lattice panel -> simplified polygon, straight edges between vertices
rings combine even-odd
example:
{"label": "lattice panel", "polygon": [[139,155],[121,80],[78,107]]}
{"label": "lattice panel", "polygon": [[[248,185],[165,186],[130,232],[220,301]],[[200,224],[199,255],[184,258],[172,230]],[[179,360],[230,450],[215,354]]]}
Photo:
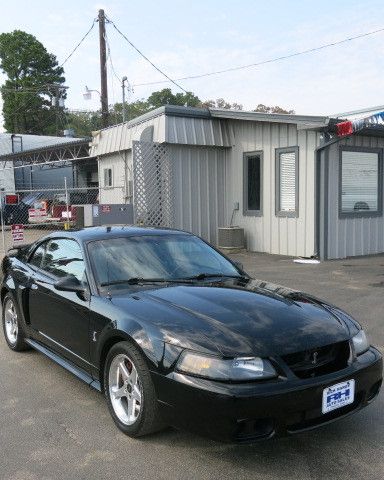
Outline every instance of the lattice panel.
{"label": "lattice panel", "polygon": [[144,225],[153,226],[173,227],[174,221],[173,211],[172,164],[170,155],[167,146],[159,143],[134,141],[133,147],[134,189],[134,199],[135,223]]}

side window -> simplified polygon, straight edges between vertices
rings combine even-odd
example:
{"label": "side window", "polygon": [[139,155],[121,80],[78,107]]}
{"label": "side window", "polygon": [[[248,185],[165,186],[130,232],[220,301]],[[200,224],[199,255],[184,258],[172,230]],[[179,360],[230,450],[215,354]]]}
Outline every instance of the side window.
{"label": "side window", "polygon": [[52,274],[57,277],[63,277],[71,275],[75,276],[81,282],[85,280],[85,270],[83,256],[79,245],[74,240],[68,239],[53,239],[48,242],[44,259],[41,266],[43,270]]}
{"label": "side window", "polygon": [[289,147],[287,148],[279,148],[275,149],[276,155],[275,173],[276,177],[276,197],[275,210],[277,216],[298,216],[298,159],[299,147]]}
{"label": "side window", "polygon": [[41,266],[44,255],[47,242],[44,242],[37,247],[30,258],[28,262],[29,264],[38,268],[41,268]]}
{"label": "side window", "polygon": [[381,215],[382,209],[382,157],[380,149],[370,148],[361,148],[353,150],[354,147],[341,147],[340,165],[339,200],[340,204],[339,213],[342,216],[370,216]]}
{"label": "side window", "polygon": [[245,215],[262,215],[262,170],[263,154],[260,150],[259,152],[250,152],[244,154],[243,185],[244,199],[243,210]]}
{"label": "side window", "polygon": [[112,168],[105,168],[104,171],[104,187],[112,187],[113,185],[113,181]]}

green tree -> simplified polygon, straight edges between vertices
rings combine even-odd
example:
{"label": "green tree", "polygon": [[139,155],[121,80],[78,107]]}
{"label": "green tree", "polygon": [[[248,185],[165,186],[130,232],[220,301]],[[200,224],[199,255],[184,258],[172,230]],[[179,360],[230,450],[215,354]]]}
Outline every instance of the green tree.
{"label": "green tree", "polygon": [[293,110],[287,110],[279,106],[267,106],[263,104],[258,104],[258,105],[254,111],[253,109],[254,112],[269,113],[293,114],[296,112]]}
{"label": "green tree", "polygon": [[[0,33],[0,68],[7,78],[1,89],[3,100],[3,107],[4,127],[8,132],[17,133],[52,134],[56,132],[58,128],[57,122],[60,117],[60,113],[57,108],[52,108],[52,97],[57,95],[58,87],[64,83],[63,68],[59,67],[55,56],[47,52],[46,48],[34,36],[20,30],[16,30],[11,33]],[[65,93],[61,92],[61,96],[65,98]]]}
{"label": "green tree", "polygon": [[236,103],[232,103],[232,104],[228,102],[222,98],[219,98],[215,100],[207,100],[201,103],[202,108],[213,108],[226,109],[243,110],[243,106],[240,104]]}
{"label": "green tree", "polygon": [[183,93],[179,93],[173,94],[170,88],[166,88],[162,90],[154,92],[149,96],[147,100],[151,109],[160,107],[168,104],[171,105],[177,105],[184,106],[197,107],[201,105],[201,102],[199,98],[191,92]]}
{"label": "green tree", "polygon": [[101,113],[100,111],[96,112],[68,112],[65,118],[66,124],[65,129],[73,129],[76,137],[89,137],[92,135],[92,131],[98,130],[102,128],[102,124]]}
{"label": "green tree", "polygon": [[[140,99],[133,102],[126,104],[126,116],[127,120],[131,120],[153,109],[150,105],[146,99]],[[110,111],[111,119],[112,121],[117,120],[115,123],[120,123],[123,121],[123,117],[122,113],[123,109],[122,103],[117,103],[112,106]]]}

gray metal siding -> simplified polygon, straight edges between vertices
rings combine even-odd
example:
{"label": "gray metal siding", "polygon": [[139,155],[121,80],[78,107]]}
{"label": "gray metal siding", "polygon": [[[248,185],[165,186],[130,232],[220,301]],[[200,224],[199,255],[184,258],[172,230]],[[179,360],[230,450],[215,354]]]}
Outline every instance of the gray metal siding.
{"label": "gray metal siding", "polygon": [[[314,152],[320,141],[318,132],[298,129],[297,125],[277,123],[237,121],[232,121],[231,126],[234,133],[234,145],[230,155],[227,159],[227,224],[232,211],[234,202],[240,202],[240,210],[236,212],[234,219],[234,225],[239,225],[245,229],[247,248],[252,251],[258,251],[285,255],[300,256],[312,256],[315,252],[315,169]],[[297,218],[281,217],[275,215],[275,148],[299,146],[299,202]],[[242,163],[243,153],[253,151],[263,151],[263,216],[243,216],[243,176]]]}
{"label": "gray metal siding", "polygon": [[191,118],[168,116],[166,118],[166,142],[171,143],[194,145],[225,147],[231,145],[230,136],[228,129],[228,124],[225,120],[196,118]]}
{"label": "gray metal siding", "polygon": [[172,156],[174,168],[174,201],[175,227],[192,232],[217,245],[217,228],[225,224],[225,184],[226,150],[218,148],[187,147],[183,146],[167,145]]}
{"label": "gray metal siding", "polygon": [[121,124],[96,132],[93,136],[90,152],[90,156],[99,156],[114,154],[112,153],[128,150],[132,148],[132,141],[139,140],[142,133],[147,127],[153,127],[153,141],[161,143],[165,141],[165,115],[161,115],[142,122],[131,125],[128,123]]}
{"label": "gray metal siding", "polygon": [[339,145],[345,145],[363,147],[384,148],[384,138],[357,135],[342,140],[328,147],[329,163],[329,171],[327,180],[328,194],[326,201],[325,207],[328,218],[325,235],[326,243],[323,247],[327,253],[327,258],[332,259],[362,255],[379,253],[384,251],[384,219],[383,215],[375,217],[357,218],[339,218]]}

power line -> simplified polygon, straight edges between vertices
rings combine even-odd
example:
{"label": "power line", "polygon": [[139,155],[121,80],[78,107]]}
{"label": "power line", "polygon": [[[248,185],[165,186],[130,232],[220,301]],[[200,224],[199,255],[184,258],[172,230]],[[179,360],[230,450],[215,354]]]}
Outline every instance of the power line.
{"label": "power line", "polygon": [[[113,62],[111,52],[109,40],[107,35],[107,33],[105,37],[107,48],[107,52],[108,58],[110,62],[112,72],[116,78],[119,82],[120,85],[122,81],[122,77],[120,77],[116,72]],[[130,90],[132,86],[131,85],[127,78],[128,90]]]}
{"label": "power line", "polygon": [[[316,47],[269,59],[250,64],[233,67],[221,70],[177,78],[176,81],[180,81],[200,78],[217,75],[239,70],[246,69],[259,66],[284,60],[303,55],[318,51],[358,39],[383,32],[384,28],[381,28],[376,30],[350,37],[334,42],[329,43]],[[141,83],[132,85],[133,87],[153,85],[164,83],[169,83],[168,81],[164,80],[162,81]]]}
{"label": "power line", "polygon": [[94,19],[90,28],[78,43],[71,52],[59,66],[62,67],[72,56],[81,45],[86,38],[92,30],[93,29],[96,22],[96,19]]}
{"label": "power line", "polygon": [[172,83],[180,89],[186,93],[189,93],[183,87],[174,80],[172,79],[158,67],[137,47],[122,33],[112,20],[107,17],[106,17],[108,22],[112,25],[119,34],[134,48],[137,52],[161,74],[168,79],[167,80],[167,81]]}

